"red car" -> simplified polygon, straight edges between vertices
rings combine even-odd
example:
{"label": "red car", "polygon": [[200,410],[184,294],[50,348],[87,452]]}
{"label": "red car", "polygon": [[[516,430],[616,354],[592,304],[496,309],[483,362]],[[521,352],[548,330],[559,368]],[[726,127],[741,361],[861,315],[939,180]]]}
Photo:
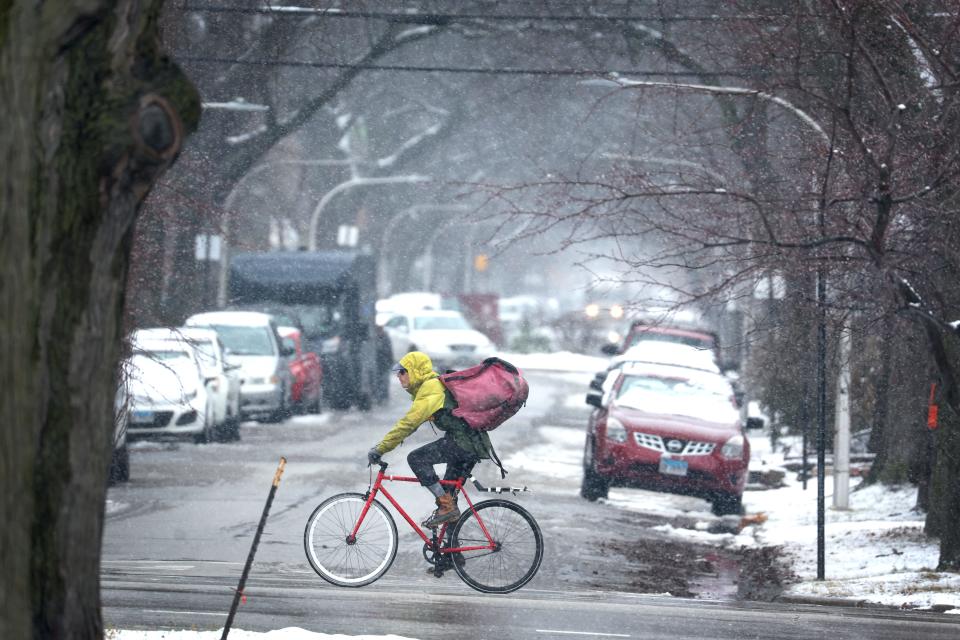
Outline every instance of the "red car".
{"label": "red car", "polygon": [[587,395],[587,403],[595,407],[589,421],[585,447],[581,496],[591,501],[606,496],[610,486],[626,486],[701,497],[711,501],[716,515],[737,514],[742,512],[742,495],[747,478],[750,455],[749,442],[743,433],[731,386],[722,375],[669,365],[633,363],[611,371],[601,390],[594,390]]}
{"label": "red car", "polygon": [[322,369],[319,358],[316,353],[304,351],[302,337],[300,330],[292,327],[279,327],[278,332],[286,345],[293,347],[295,354],[290,358],[289,365],[293,378],[293,383],[291,395],[294,411],[298,413],[319,413],[321,408],[322,388]]}
{"label": "red car", "polygon": [[626,336],[620,345],[607,345],[601,350],[608,355],[620,355],[644,341],[662,341],[683,344],[698,348],[712,351],[718,362],[720,361],[720,354],[717,336],[712,332],[696,329],[690,329],[649,323],[641,320],[632,322]]}

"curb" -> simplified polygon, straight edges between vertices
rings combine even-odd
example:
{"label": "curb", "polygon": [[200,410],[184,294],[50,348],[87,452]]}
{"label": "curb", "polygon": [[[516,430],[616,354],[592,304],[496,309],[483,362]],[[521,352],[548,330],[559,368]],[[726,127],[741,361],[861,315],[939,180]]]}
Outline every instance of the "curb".
{"label": "curb", "polygon": [[822,596],[802,595],[789,595],[781,594],[774,599],[774,601],[790,604],[802,604],[824,606],[833,606],[859,608],[893,609],[899,610],[899,607],[877,603],[864,599],[839,598]]}
{"label": "curb", "polygon": [[951,605],[938,604],[923,608],[905,607],[882,604],[864,599],[836,598],[821,596],[795,595],[786,595],[782,594],[773,599],[774,601],[789,604],[848,607],[853,608],[876,609],[896,611],[914,611],[926,613],[944,613],[958,608]]}

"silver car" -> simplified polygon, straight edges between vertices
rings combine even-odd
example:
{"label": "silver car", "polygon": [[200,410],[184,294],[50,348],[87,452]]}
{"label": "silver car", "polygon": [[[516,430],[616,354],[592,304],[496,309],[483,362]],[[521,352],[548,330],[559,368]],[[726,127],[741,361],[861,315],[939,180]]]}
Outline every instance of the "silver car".
{"label": "silver car", "polygon": [[240,412],[243,417],[275,422],[283,419],[289,414],[291,403],[292,378],[288,360],[293,354],[292,350],[281,342],[273,316],[264,313],[245,311],[218,311],[198,314],[188,318],[184,324],[188,327],[207,327],[215,330],[227,351],[227,356],[231,362],[240,366],[239,373],[241,381],[240,400]]}

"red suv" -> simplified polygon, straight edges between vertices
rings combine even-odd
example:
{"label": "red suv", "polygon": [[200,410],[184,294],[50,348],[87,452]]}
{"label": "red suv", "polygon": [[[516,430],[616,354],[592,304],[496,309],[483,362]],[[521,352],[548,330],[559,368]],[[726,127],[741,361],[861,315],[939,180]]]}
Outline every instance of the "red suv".
{"label": "red suv", "polygon": [[584,471],[581,496],[591,501],[606,496],[610,486],[625,486],[702,497],[712,502],[713,512],[718,515],[737,514],[742,512],[742,495],[747,478],[750,455],[749,442],[743,433],[731,386],[722,375],[669,365],[633,363],[611,371],[601,390],[587,394],[587,403],[595,407],[589,421],[584,454]]}

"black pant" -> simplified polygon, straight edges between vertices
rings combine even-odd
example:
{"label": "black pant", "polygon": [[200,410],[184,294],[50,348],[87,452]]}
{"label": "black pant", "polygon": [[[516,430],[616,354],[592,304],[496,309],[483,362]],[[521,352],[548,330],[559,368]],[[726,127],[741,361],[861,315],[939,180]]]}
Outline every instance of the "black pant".
{"label": "black pant", "polygon": [[434,464],[447,463],[444,480],[455,480],[468,475],[474,466],[480,460],[477,456],[461,448],[448,433],[442,438],[413,450],[408,454],[407,461],[413,472],[423,486],[428,487],[439,481],[438,477],[434,469]]}

